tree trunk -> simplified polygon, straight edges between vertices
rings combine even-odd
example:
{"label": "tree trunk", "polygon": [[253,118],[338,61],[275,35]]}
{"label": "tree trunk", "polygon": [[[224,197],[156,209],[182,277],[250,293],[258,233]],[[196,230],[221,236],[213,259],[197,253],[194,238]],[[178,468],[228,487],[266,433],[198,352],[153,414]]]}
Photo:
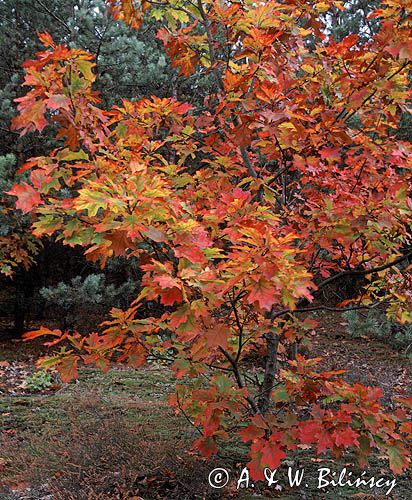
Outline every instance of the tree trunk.
{"label": "tree trunk", "polygon": [[278,371],[277,357],[277,353],[279,341],[279,336],[275,333],[266,333],[267,347],[267,355],[264,379],[260,391],[258,402],[259,411],[263,414],[266,413],[269,408],[276,375]]}
{"label": "tree trunk", "polygon": [[17,337],[21,336],[24,331],[25,327],[25,312],[26,307],[25,300],[25,281],[23,275],[23,271],[17,270],[15,277],[15,286],[14,309],[13,313],[14,317],[13,335]]}

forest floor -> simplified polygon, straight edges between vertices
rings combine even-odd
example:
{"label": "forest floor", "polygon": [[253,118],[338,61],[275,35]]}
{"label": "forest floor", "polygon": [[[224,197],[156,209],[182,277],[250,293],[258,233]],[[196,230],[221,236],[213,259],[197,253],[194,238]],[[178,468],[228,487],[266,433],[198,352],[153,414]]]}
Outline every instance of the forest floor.
{"label": "forest floor", "polygon": [[[357,478],[361,471],[348,455],[342,463],[312,455],[302,449],[279,470],[279,485],[268,488],[258,484],[253,489],[237,490],[237,483],[242,465],[220,458],[205,460],[190,452],[190,444],[196,436],[195,431],[183,417],[175,415],[167,404],[167,396],[174,389],[170,371],[166,366],[153,365],[137,370],[116,367],[105,374],[90,368],[81,370],[78,381],[64,385],[55,384],[45,391],[29,391],[25,385],[26,378],[35,371],[35,360],[42,352],[41,343],[4,340],[0,339],[0,500],[126,500],[248,498],[277,498],[285,500],[331,500],[347,498],[412,500],[412,475],[409,471],[399,478],[390,495],[386,495],[387,488],[376,489],[340,487],[318,490],[318,467],[327,467],[339,472],[345,466]],[[412,366],[405,356],[386,345],[367,338],[349,339],[343,319],[325,317],[311,341],[307,357],[324,356],[323,367],[329,369],[347,369],[346,380],[381,387],[384,393],[384,402],[390,408],[393,396],[408,394],[412,389]],[[213,490],[208,483],[208,475],[216,466],[230,470],[231,480],[223,490]],[[365,477],[393,479],[384,461],[374,456]],[[289,488],[286,472],[289,465],[294,470],[305,468],[305,480],[300,487]]]}

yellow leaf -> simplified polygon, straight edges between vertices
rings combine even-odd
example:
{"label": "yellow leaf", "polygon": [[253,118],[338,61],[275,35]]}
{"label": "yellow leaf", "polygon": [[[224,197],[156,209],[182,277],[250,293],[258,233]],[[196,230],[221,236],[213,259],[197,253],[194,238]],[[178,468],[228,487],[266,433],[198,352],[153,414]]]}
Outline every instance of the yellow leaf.
{"label": "yellow leaf", "polygon": [[324,2],[320,2],[316,4],[315,5],[315,6],[318,12],[323,13],[321,12],[326,12],[330,7],[330,5]]}

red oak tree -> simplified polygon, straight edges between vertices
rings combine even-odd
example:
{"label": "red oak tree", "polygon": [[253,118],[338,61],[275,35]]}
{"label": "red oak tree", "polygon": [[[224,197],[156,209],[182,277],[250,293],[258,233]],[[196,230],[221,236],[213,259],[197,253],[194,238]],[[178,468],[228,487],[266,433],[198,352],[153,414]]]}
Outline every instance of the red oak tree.
{"label": "red oak tree", "polygon": [[[31,183],[12,188],[19,208],[34,214],[33,233],[38,236],[54,234],[67,245],[83,245],[88,258],[102,261],[117,255],[138,259],[143,275],[141,293],[127,311],[114,309],[102,332],[83,337],[76,333],[41,329],[26,336],[52,335],[65,345],[56,356],[43,361],[43,366],[57,366],[64,381],[76,377],[79,360],[107,370],[111,357],[138,367],[150,357],[170,359],[177,378],[184,378],[170,402],[190,417],[202,434],[194,445],[207,457],[217,452],[219,444],[230,436],[247,443],[253,477],[260,478],[264,467],[276,468],[288,452],[313,444],[318,453],[330,452],[338,458],[348,449],[355,451],[362,465],[374,449],[388,457],[392,471],[399,473],[409,464],[407,443],[412,431],[404,408],[388,415],[379,402],[381,390],[344,382],[340,371],[317,373],[314,366],[320,361],[299,356],[280,370],[277,354],[283,345],[297,340],[315,325],[305,314],[312,310],[368,306],[386,300],[388,313],[403,322],[412,320],[412,298],[407,260],[412,254],[410,223],[412,211],[411,145],[396,138],[397,124],[410,96],[408,74],[411,54],[411,0],[388,0],[372,15],[380,21],[379,32],[362,45],[354,34],[338,42],[329,36],[320,15],[330,8],[343,8],[341,2],[304,0],[278,1],[169,0],[161,1],[108,0],[113,15],[138,29],[145,15],[162,21],[158,35],[173,63],[184,76],[199,70],[215,74],[216,86],[199,109],[173,99],[145,98],[103,110],[94,88],[93,60],[89,53],[55,44],[48,34],[40,35],[46,49],[25,64],[27,93],[18,100],[19,115],[13,125],[22,133],[54,124],[64,144],[47,156],[30,159],[22,170],[31,170]],[[324,289],[347,278],[363,277],[358,296],[342,305],[321,300]],[[158,301],[164,308],[159,317],[141,317],[138,310],[145,301]],[[410,398],[399,402],[411,406]]]}

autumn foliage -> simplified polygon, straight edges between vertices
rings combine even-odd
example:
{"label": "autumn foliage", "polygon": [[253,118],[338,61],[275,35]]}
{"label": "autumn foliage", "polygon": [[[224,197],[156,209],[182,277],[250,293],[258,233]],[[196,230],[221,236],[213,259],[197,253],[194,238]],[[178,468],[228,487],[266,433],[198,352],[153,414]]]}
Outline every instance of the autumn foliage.
{"label": "autumn foliage", "polygon": [[[144,274],[141,293],[127,311],[113,309],[110,320],[103,323],[104,331],[84,337],[75,332],[52,331],[43,328],[26,336],[50,335],[64,346],[54,357],[43,361],[44,367],[57,366],[64,381],[76,376],[79,361],[108,369],[111,357],[137,367],[150,358],[169,359],[178,379],[183,379],[170,403],[186,414],[203,433],[194,444],[206,457],[216,453],[221,442],[231,437],[248,444],[249,464],[255,478],[261,478],[264,467],[276,468],[289,452],[310,445],[319,453],[331,452],[336,458],[351,449],[363,465],[372,451],[388,457],[391,469],[398,474],[408,467],[411,429],[406,410],[411,401],[404,398],[394,414],[387,414],[379,401],[381,390],[343,382],[340,371],[317,373],[318,360],[298,357],[280,370],[277,353],[317,326],[305,313],[313,310],[369,306],[385,300],[389,314],[403,322],[412,321],[412,299],[408,258],[412,256],[411,144],[397,140],[398,121],[410,98],[408,67],[412,53],[411,0],[388,0],[372,15],[380,21],[379,33],[362,45],[355,34],[335,42],[320,19],[330,7],[343,8],[340,1],[237,2],[168,0],[164,2],[109,0],[113,16],[138,29],[145,15],[162,21],[158,36],[175,66],[186,76],[198,69],[215,75],[216,87],[199,109],[173,98],[125,101],[106,111],[94,89],[93,57],[84,51],[56,45],[47,34],[39,35],[46,49],[25,64],[27,93],[17,101],[19,113],[12,125],[23,134],[52,124],[62,145],[47,156],[30,159],[21,169],[30,172],[31,182],[14,186],[10,192],[17,197],[17,207],[33,214],[33,233],[38,236],[54,235],[68,245],[82,245],[88,258],[104,265],[108,258],[119,255],[137,259]],[[327,286],[357,275],[363,279],[359,294],[344,303],[323,302],[322,294]],[[145,301],[158,301],[164,311],[156,317],[141,317],[140,308]]]}

